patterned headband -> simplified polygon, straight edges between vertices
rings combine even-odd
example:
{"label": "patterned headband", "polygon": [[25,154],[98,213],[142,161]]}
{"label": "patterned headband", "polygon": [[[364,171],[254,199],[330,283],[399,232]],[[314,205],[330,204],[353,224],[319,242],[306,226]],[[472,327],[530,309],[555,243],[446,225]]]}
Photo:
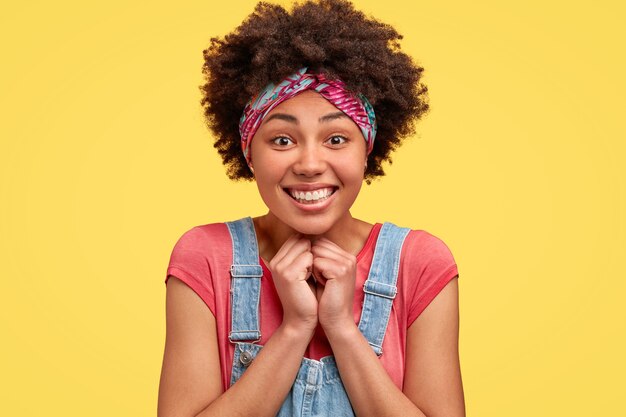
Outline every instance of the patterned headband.
{"label": "patterned headband", "polygon": [[356,95],[348,91],[344,83],[339,80],[329,80],[322,74],[307,73],[307,67],[303,67],[295,73],[287,77],[277,85],[271,83],[262,91],[248,102],[245,107],[239,123],[242,150],[249,166],[250,160],[250,145],[251,141],[266,115],[280,103],[308,89],[314,90],[340,110],[349,116],[359,127],[365,139],[367,146],[367,155],[371,152],[376,134],[377,125],[373,108],[367,99],[361,94]]}

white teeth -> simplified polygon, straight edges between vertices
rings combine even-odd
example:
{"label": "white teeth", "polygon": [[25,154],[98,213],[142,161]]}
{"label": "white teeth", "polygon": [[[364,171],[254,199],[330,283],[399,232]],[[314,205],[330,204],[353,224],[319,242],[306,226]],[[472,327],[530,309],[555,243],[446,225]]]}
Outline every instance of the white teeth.
{"label": "white teeth", "polygon": [[333,192],[333,188],[324,188],[319,190],[309,191],[305,191],[289,190],[292,197],[297,200],[309,202],[314,202],[323,199],[327,198]]}

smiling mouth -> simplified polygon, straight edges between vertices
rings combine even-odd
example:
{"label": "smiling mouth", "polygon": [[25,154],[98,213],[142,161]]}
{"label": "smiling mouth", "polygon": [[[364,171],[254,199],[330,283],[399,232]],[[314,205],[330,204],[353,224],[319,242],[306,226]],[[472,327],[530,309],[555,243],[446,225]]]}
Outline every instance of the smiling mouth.
{"label": "smiling mouth", "polygon": [[283,188],[286,194],[296,201],[301,204],[314,204],[322,202],[326,200],[332,196],[339,187],[329,187],[317,190],[311,191],[301,191]]}

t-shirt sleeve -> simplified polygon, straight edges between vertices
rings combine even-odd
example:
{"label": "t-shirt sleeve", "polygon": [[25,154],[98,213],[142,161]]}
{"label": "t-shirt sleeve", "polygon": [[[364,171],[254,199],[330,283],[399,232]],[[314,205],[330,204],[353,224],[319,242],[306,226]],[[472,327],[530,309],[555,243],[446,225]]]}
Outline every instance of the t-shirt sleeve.
{"label": "t-shirt sleeve", "polygon": [[413,230],[409,234],[405,243],[408,257],[404,267],[408,269],[409,289],[408,293],[412,295],[408,303],[409,309],[407,317],[409,327],[439,293],[453,278],[458,277],[458,269],[454,258],[449,248],[442,240],[428,232]]}
{"label": "t-shirt sleeve", "polygon": [[206,232],[199,227],[194,227],[182,235],[175,245],[171,254],[165,280],[166,285],[169,278],[172,275],[181,280],[193,290],[205,303],[215,316],[215,299],[211,272],[207,255],[209,254],[210,246],[209,238]]}

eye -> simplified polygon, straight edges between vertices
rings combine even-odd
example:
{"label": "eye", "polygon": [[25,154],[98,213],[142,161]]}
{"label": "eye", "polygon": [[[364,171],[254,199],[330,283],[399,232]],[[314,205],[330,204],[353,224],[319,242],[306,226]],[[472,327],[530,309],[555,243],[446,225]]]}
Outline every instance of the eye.
{"label": "eye", "polygon": [[346,137],[338,135],[334,135],[328,139],[328,142],[332,145],[341,145],[347,142],[348,139]]}
{"label": "eye", "polygon": [[279,136],[274,138],[270,141],[274,144],[282,147],[290,145],[292,143],[293,143],[291,139],[287,137],[283,136]]}

